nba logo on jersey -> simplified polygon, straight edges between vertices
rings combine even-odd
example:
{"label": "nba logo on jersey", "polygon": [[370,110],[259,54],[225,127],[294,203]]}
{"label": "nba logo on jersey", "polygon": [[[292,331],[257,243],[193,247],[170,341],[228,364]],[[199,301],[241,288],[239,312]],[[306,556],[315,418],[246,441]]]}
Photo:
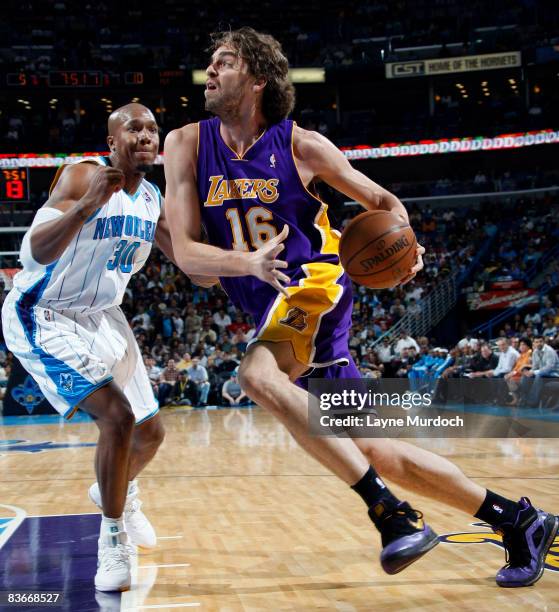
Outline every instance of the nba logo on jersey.
{"label": "nba logo on jersey", "polygon": [[61,373],[60,376],[60,387],[64,390],[68,392],[71,392],[73,387],[73,378],[72,374],[65,373]]}
{"label": "nba logo on jersey", "polygon": [[270,156],[269,160],[270,162],[270,166],[271,168],[275,168],[276,166],[276,159],[274,154],[272,153]]}

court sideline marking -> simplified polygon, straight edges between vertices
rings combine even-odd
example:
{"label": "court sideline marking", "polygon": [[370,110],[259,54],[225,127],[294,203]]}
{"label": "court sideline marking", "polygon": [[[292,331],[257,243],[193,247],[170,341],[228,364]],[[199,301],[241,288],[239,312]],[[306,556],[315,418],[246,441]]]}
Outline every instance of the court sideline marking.
{"label": "court sideline marking", "polygon": [[[8,505],[0,504],[0,508],[4,508],[8,509],[12,512],[15,513],[15,517],[13,517],[8,524],[5,530],[0,533],[0,550],[21,524],[27,515],[26,511],[18,507]],[[1,517],[4,518],[10,518],[12,517]]]}

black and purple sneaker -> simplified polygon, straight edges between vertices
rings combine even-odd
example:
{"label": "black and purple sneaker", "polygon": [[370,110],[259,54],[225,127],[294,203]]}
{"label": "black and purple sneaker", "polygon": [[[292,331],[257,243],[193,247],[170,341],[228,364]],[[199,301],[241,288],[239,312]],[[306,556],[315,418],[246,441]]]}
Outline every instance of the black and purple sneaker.
{"label": "black and purple sneaker", "polygon": [[522,587],[532,585],[540,579],[544,571],[545,560],[548,552],[552,545],[559,528],[559,518],[551,514],[533,507],[528,498],[522,497],[519,502],[520,507],[514,524],[505,524],[493,529],[502,536],[506,554],[507,563],[496,575],[496,583],[502,587]]}
{"label": "black and purple sneaker", "polygon": [[401,571],[435,547],[439,542],[438,537],[432,529],[424,523],[422,513],[411,508],[407,502],[401,502],[396,508],[386,508],[380,503],[369,509],[369,515],[381,533],[383,549],[380,556],[381,566],[387,574],[395,574]]}

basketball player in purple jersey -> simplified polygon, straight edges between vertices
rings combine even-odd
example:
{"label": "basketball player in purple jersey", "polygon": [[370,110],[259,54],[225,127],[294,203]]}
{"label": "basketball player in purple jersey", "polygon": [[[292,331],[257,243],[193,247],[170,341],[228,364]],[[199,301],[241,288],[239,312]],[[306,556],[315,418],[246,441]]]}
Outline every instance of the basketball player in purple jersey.
{"label": "basketball player in purple jersey", "polygon": [[[207,70],[206,108],[217,117],[170,132],[165,145],[166,202],[175,258],[185,273],[219,276],[223,287],[235,304],[255,317],[258,332],[241,364],[240,376],[245,393],[280,419],[304,449],[353,488],[367,504],[370,517],[382,535],[381,565],[389,573],[399,572],[436,545],[438,536],[421,520],[422,515],[392,494],[375,469],[401,486],[459,508],[488,523],[501,533],[510,561],[496,576],[500,586],[524,586],[535,583],[542,575],[545,557],[558,530],[557,517],[534,508],[525,497],[516,503],[476,485],[448,460],[398,440],[311,437],[308,432],[308,410],[313,408],[306,391],[295,382],[313,367],[325,377],[347,378],[360,376],[347,350],[352,307],[351,285],[338,260],[338,233],[330,228],[326,206],[315,194],[313,181],[322,180],[370,209],[387,209],[408,221],[406,210],[397,198],[351,167],[341,152],[323,136],[302,129],[286,119],[294,105],[294,92],[288,80],[288,63],[277,40],[248,28],[213,35],[213,54]],[[417,264],[410,270],[409,279],[422,268],[420,246]],[[210,245],[200,243],[201,224],[206,228]],[[284,263],[275,259],[284,248]]]}

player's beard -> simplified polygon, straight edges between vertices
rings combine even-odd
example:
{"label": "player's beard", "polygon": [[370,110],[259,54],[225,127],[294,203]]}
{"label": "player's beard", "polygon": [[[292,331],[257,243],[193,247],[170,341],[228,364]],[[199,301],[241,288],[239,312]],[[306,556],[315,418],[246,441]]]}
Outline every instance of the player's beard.
{"label": "player's beard", "polygon": [[235,89],[227,93],[221,92],[221,94],[212,98],[206,98],[204,109],[223,119],[233,119],[237,118],[240,112],[241,101],[243,94],[243,89],[240,83]]}
{"label": "player's beard", "polygon": [[136,166],[136,171],[141,172],[139,173],[149,174],[153,171],[154,167],[154,164],[140,164]]}

